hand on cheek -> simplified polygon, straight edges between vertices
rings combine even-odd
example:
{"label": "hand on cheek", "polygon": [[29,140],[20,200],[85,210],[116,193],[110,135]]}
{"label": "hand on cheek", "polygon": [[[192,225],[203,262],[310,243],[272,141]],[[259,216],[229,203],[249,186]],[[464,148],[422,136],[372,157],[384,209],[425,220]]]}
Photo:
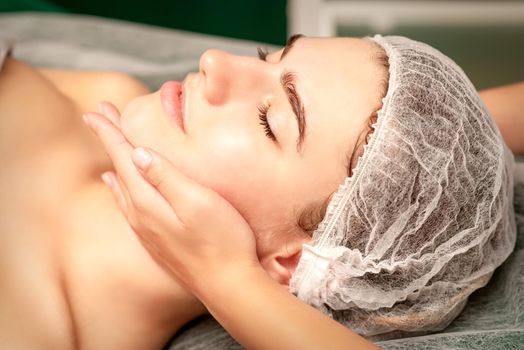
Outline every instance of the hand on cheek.
{"label": "hand on cheek", "polygon": [[206,276],[210,277],[240,268],[255,269],[260,268],[256,255],[254,234],[245,220],[231,204],[214,191],[195,182],[182,174],[163,156],[149,149],[132,147],[119,130],[119,111],[109,103],[105,102],[100,105],[100,113],[86,113],[85,118],[86,122],[99,138],[115,167],[115,173],[111,172],[104,173],[102,177],[111,189],[120,209],[144,246],[158,263],[195,292],[204,281]]}

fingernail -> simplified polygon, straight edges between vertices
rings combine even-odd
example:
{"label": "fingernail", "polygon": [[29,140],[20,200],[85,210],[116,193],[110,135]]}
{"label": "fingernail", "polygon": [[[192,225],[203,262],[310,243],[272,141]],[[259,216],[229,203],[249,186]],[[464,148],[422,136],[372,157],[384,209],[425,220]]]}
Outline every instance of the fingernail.
{"label": "fingernail", "polygon": [[85,124],[89,126],[90,125],[88,116],[87,116],[85,113],[82,117]]}
{"label": "fingernail", "polygon": [[101,176],[101,177],[103,181],[108,187],[112,187],[113,183],[112,184],[112,179],[108,172],[104,172]]}
{"label": "fingernail", "polygon": [[146,150],[140,147],[135,149],[134,150],[132,154],[132,158],[134,162],[140,169],[145,170],[146,170],[149,165],[151,164],[152,158],[151,154]]}

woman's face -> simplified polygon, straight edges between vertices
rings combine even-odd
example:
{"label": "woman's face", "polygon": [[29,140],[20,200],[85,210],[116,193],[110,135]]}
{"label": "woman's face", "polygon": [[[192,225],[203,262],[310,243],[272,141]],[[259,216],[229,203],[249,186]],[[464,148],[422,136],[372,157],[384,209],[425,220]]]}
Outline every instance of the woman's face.
{"label": "woman's face", "polygon": [[[257,234],[259,255],[271,249],[278,241],[272,233],[282,232],[283,227],[293,228],[298,214],[306,205],[323,200],[334,191],[347,175],[347,163],[357,139],[365,130],[369,116],[380,104],[379,82],[382,77],[373,56],[377,50],[374,44],[366,40],[351,38],[301,38],[282,50],[268,54],[265,61],[256,57],[236,56],[219,50],[208,50],[200,57],[200,71],[188,75],[183,82],[183,115],[186,131],[181,130],[163,108],[159,91],[135,99],[125,107],[121,119],[122,131],[133,145],[148,147],[166,156],[181,171],[198,182],[218,192],[241,213]],[[267,127],[259,116],[263,110],[267,110]]]}

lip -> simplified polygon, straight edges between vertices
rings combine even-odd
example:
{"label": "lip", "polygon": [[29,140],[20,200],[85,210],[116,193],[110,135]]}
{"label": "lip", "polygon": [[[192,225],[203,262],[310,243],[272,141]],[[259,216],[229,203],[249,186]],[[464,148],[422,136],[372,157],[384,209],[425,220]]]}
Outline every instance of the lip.
{"label": "lip", "polygon": [[184,107],[184,91],[182,83],[172,80],[171,81],[167,81],[161,86],[160,91],[160,97],[163,109],[170,118],[185,134]]}

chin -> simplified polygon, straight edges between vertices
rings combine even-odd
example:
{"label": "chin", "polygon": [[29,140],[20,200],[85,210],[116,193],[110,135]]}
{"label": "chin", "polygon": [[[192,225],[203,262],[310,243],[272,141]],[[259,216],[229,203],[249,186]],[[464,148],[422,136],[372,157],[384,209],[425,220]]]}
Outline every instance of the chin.
{"label": "chin", "polygon": [[120,126],[122,133],[131,144],[136,147],[139,146],[151,147],[155,145],[150,144],[149,140],[153,140],[159,136],[156,131],[166,127],[165,123],[159,115],[159,110],[155,105],[155,101],[154,97],[159,97],[155,94],[151,94],[137,97],[127,104],[121,114],[120,122]]}

